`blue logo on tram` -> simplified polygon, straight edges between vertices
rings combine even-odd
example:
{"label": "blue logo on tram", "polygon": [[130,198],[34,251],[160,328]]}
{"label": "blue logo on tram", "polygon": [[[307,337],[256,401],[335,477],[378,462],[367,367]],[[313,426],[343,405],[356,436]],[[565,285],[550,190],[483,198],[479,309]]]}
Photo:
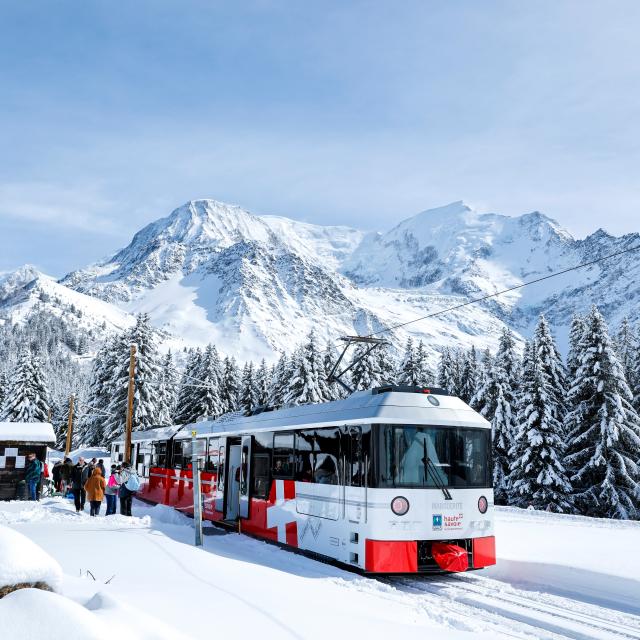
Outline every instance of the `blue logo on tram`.
{"label": "blue logo on tram", "polygon": [[443,524],[443,518],[441,514],[433,514],[432,519],[432,529],[435,530],[442,530]]}

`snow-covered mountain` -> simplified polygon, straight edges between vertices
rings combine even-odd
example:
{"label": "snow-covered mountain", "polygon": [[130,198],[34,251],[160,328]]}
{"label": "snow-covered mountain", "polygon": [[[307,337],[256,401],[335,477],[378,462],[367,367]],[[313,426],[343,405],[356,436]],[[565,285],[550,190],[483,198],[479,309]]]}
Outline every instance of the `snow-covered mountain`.
{"label": "snow-covered mountain", "polygon": [[[342,334],[369,333],[456,305],[472,297],[480,297],[640,243],[639,233],[616,238],[600,230],[583,240],[576,240],[555,221],[538,212],[512,217],[491,213],[481,214],[460,202],[423,212],[405,220],[386,233],[368,233],[346,227],[323,227],[274,216],[256,216],[241,208],[210,200],[196,200],[188,203],[136,233],[129,245],[107,260],[67,275],[56,287],[105,307],[95,307],[97,314],[122,314],[112,323],[126,322],[133,313],[147,311],[156,325],[175,336],[175,345],[215,342],[222,352],[245,358],[273,357],[276,350],[289,350],[313,327],[321,337],[334,340]],[[640,254],[632,253],[428,320],[424,320],[388,334],[397,347],[410,335],[426,340],[433,355],[444,345],[493,347],[504,323],[526,335],[540,310],[546,313],[563,338],[572,311],[585,311],[595,301],[615,324],[627,315],[638,320],[640,287]],[[0,280],[0,305],[12,308],[21,292],[19,274]],[[27,267],[23,279],[31,277]]]}

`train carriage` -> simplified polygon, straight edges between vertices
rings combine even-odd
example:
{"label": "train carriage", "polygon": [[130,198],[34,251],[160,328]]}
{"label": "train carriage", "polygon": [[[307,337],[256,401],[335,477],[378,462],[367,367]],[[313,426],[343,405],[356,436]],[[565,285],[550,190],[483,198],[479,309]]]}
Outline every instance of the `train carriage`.
{"label": "train carriage", "polygon": [[[193,479],[191,467],[191,432],[195,430],[203,463],[201,478],[204,518],[223,525],[234,526],[247,533],[336,561],[368,573],[421,573],[478,569],[495,563],[491,469],[491,430],[488,422],[458,398],[434,388],[389,386],[355,393],[344,400],[272,410],[259,410],[252,415],[229,414],[216,420],[133,433],[132,458],[143,481],[139,497],[152,502],[170,505],[188,514],[193,513]],[[113,444],[112,459],[122,461],[124,442]]]}

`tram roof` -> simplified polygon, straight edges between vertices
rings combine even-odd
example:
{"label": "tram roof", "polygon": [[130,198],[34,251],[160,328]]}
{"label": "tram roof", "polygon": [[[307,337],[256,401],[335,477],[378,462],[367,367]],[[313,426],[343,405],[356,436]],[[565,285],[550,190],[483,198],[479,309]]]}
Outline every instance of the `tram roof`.
{"label": "tram roof", "polygon": [[239,412],[222,416],[216,420],[196,422],[185,426],[177,437],[190,437],[193,430],[197,435],[241,433],[376,423],[393,424],[464,426],[490,428],[490,423],[456,396],[437,395],[438,406],[434,406],[428,399],[428,394],[396,392],[376,393],[361,390],[344,399],[325,403],[301,405],[246,416]]}

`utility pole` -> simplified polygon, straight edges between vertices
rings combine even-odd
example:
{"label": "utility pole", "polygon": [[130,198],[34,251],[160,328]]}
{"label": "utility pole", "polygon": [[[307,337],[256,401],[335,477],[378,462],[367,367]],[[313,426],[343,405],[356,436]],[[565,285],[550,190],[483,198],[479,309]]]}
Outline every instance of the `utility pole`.
{"label": "utility pole", "polygon": [[72,442],[73,425],[74,409],[74,401],[75,399],[74,394],[71,394],[69,398],[68,426],[67,431],[65,453],[65,459],[69,456],[71,448]]}
{"label": "utility pole", "polygon": [[135,380],[136,345],[132,344],[130,348],[129,378],[128,389],[128,396],[126,422],[125,437],[125,442],[124,461],[130,463],[131,463],[131,442],[132,426],[134,402]]}
{"label": "utility pole", "polygon": [[192,438],[191,444],[192,446],[192,465],[193,485],[194,507],[195,539],[195,546],[202,546],[203,542],[202,519],[201,482],[200,484],[200,462],[198,452],[198,442],[196,436],[198,432],[194,430],[191,432]]}

